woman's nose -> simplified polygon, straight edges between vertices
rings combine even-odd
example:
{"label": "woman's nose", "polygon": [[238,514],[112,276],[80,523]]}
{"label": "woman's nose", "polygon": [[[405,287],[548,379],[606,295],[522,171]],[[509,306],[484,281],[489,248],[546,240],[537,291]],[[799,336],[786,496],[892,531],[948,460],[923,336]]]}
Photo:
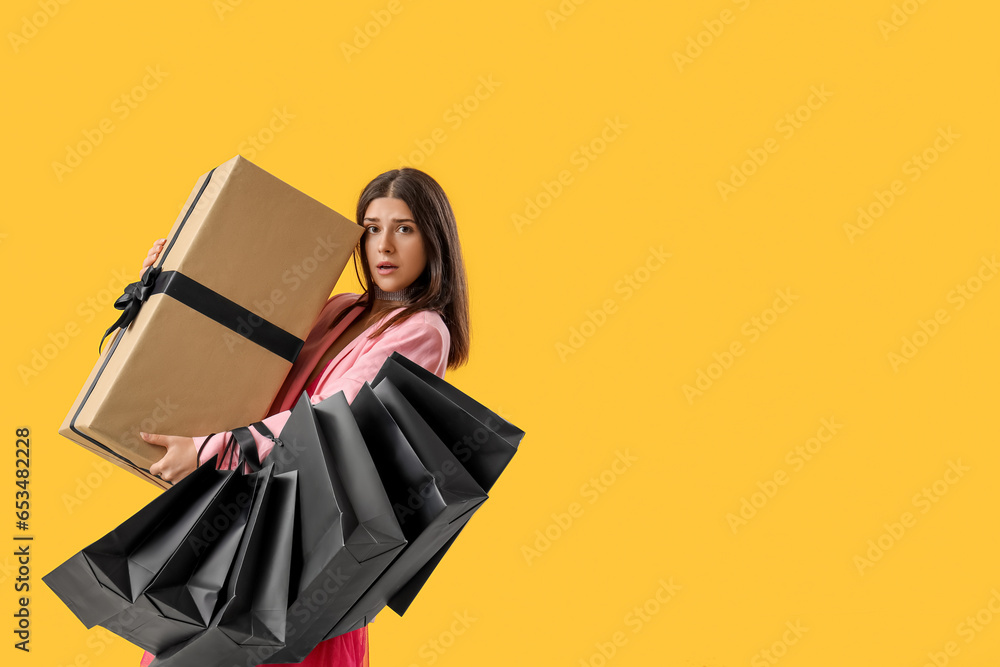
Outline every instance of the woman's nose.
{"label": "woman's nose", "polygon": [[385,232],[378,235],[377,247],[380,252],[384,252],[391,253],[393,249],[391,239],[389,234]]}

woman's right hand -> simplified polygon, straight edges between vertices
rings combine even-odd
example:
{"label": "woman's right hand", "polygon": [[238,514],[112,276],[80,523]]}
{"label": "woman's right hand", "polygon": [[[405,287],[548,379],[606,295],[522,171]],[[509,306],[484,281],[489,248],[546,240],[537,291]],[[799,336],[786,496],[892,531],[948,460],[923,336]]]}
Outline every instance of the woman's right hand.
{"label": "woman's right hand", "polygon": [[198,468],[198,451],[193,438],[188,437],[140,432],[139,435],[148,443],[166,448],[165,453],[159,460],[150,466],[149,473],[172,484],[176,483]]}
{"label": "woman's right hand", "polygon": [[165,243],[166,239],[158,239],[153,245],[143,262],[141,270],[139,275],[141,279],[148,267],[152,266],[157,259]]}

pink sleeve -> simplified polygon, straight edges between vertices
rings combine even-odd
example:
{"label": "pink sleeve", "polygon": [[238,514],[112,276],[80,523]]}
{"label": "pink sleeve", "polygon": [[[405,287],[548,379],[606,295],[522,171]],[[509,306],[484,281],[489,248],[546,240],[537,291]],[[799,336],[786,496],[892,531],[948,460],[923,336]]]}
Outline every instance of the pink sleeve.
{"label": "pink sleeve", "polygon": [[[440,377],[444,377],[448,359],[450,340],[446,329],[439,328],[424,319],[423,313],[418,313],[383,333],[370,347],[362,353],[348,371],[341,377],[324,381],[317,386],[310,400],[314,404],[342,390],[348,402],[352,402],[364,383],[372,381],[387,358],[396,351]],[[230,436],[229,431],[208,437],[194,437],[195,444],[199,449],[199,465],[220,452]],[[290,415],[291,410],[285,410],[262,420],[275,436],[280,436],[280,432]],[[251,428],[251,432],[256,440],[260,460],[267,456],[273,447],[272,441]],[[230,468],[235,465],[238,455],[238,446],[234,445],[232,455],[219,464],[219,468]]]}

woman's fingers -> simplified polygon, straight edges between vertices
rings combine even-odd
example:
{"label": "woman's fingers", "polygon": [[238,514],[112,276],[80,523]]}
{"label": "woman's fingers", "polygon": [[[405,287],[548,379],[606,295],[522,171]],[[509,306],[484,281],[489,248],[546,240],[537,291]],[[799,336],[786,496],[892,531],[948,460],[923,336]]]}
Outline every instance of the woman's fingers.
{"label": "woman's fingers", "polygon": [[171,436],[141,432],[140,431],[140,436],[148,443],[165,447],[169,444],[168,440]]}
{"label": "woman's fingers", "polygon": [[143,261],[139,276],[141,280],[147,268],[155,262],[165,243],[166,239],[159,239],[156,240]]}
{"label": "woman's fingers", "polygon": [[140,432],[140,436],[148,443],[164,447],[166,451],[162,458],[149,467],[150,474],[172,483],[184,478],[197,467],[197,452],[192,438],[181,436],[175,436]]}
{"label": "woman's fingers", "polygon": [[162,464],[162,459],[150,466],[149,471],[153,476],[157,477],[161,477],[163,465]]}
{"label": "woman's fingers", "polygon": [[140,432],[140,436],[147,442],[151,444],[168,448],[163,457],[149,467],[149,473],[165,481],[171,481],[172,477],[173,469],[170,453],[169,444],[171,444],[171,436]]}

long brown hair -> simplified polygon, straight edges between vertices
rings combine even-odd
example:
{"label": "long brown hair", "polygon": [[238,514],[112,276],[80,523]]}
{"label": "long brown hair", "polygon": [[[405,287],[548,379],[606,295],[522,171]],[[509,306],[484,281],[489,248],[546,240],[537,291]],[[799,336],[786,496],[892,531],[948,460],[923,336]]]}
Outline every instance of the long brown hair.
{"label": "long brown hair", "polygon": [[[410,209],[423,239],[427,262],[425,269],[414,282],[419,288],[416,294],[404,303],[403,310],[392,317],[368,337],[373,337],[422,310],[433,310],[440,314],[450,333],[448,368],[453,369],[467,363],[470,346],[470,325],[467,280],[454,212],[442,188],[431,176],[415,168],[404,167],[385,172],[373,179],[363,190],[359,198],[356,214],[357,224],[365,228],[364,216],[372,200],[384,197],[402,199]],[[354,254],[355,273],[365,290],[354,304],[365,302],[360,318],[370,313],[374,302],[369,293],[373,281],[365,250],[367,234],[363,234]],[[335,319],[331,329],[351,309],[346,308]],[[360,262],[364,277],[357,268]]]}

